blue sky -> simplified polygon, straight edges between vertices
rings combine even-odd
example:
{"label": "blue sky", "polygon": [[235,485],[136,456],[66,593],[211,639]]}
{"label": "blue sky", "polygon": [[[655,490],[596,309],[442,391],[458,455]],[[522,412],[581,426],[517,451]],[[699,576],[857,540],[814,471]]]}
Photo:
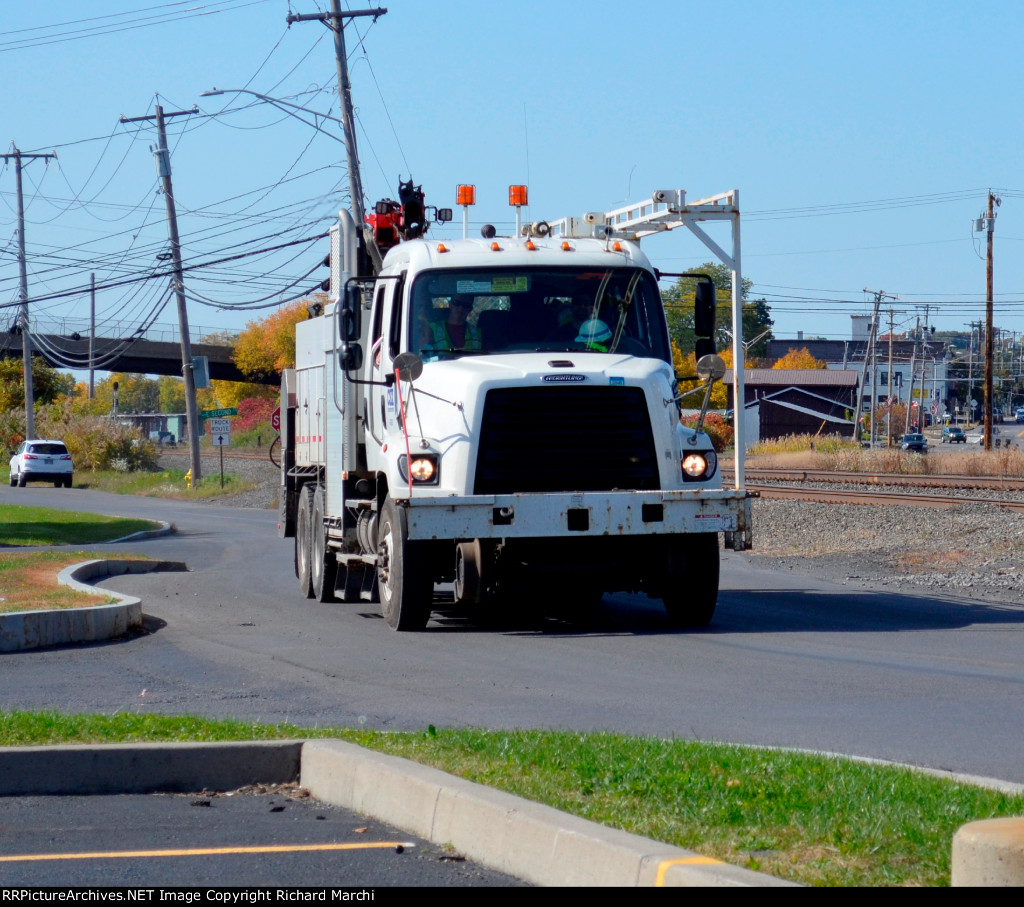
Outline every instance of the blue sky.
{"label": "blue sky", "polygon": [[[357,20],[346,29],[367,203],[396,194],[399,175],[423,185],[429,204],[452,206],[457,182],[478,186],[472,221],[511,229],[507,185],[529,183],[532,219],[551,219],[640,200],[658,188],[685,188],[691,198],[738,188],[743,212],[743,271],[773,308],[776,335],[849,337],[850,315],[868,311],[866,288],[894,294],[897,330],[925,313],[941,331],[984,318],[984,245],[971,229],[991,186],[1002,198],[995,238],[996,326],[1024,332],[1024,176],[1021,172],[1022,15],[1019,3],[883,2],[491,2],[393,0],[379,21]],[[244,88],[338,116],[332,37],[317,23],[286,24],[285,16],[329,7],[325,0],[86,0],[75,4],[6,4],[0,31],[0,121],[22,152],[58,151],[58,162],[29,162],[24,170],[32,316],[40,325],[87,315],[89,273],[96,273],[99,321],[174,323],[164,279],[148,280],[167,244],[165,215],[151,152],[155,129],[117,120],[152,113],[157,97],[167,112],[200,106],[200,115],[170,120],[169,133],[184,252],[193,325],[236,330],[274,303],[324,279],[325,244],[300,242],[323,231],[345,199],[344,155],[335,123],[321,123],[331,137],[244,95],[202,98],[208,88]],[[11,163],[0,169],[0,305],[17,299],[15,179]],[[692,235],[681,231],[644,241],[647,252],[662,270],[684,270],[709,258]],[[438,237],[462,232],[458,212],[454,226],[432,231]],[[272,253],[258,251],[286,241],[297,244]],[[0,307],[0,329],[13,309]]]}

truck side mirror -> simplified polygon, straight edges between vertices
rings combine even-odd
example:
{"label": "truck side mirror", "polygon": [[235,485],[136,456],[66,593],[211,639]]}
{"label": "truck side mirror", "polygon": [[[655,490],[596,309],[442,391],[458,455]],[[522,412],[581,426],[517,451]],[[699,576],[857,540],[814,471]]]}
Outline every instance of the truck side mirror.
{"label": "truck side mirror", "polygon": [[361,345],[357,342],[350,342],[346,341],[341,344],[339,355],[339,364],[344,372],[358,371],[362,367],[363,361],[363,353]]}
{"label": "truck side mirror", "polygon": [[694,331],[697,338],[695,352],[698,360],[703,356],[716,353],[716,348],[714,338],[717,301],[717,296],[714,283],[706,277],[697,283],[695,290]]}
{"label": "truck side mirror", "polygon": [[362,292],[361,288],[358,284],[349,282],[345,287],[342,302],[341,319],[339,329],[341,342],[357,341],[360,337],[361,327],[361,314]]}

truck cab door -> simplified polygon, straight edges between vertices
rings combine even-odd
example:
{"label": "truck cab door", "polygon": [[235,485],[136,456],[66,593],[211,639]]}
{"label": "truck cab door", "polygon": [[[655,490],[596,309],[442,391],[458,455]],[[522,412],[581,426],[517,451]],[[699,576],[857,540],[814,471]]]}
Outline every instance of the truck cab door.
{"label": "truck cab door", "polygon": [[393,375],[393,361],[402,348],[402,299],[405,283],[405,272],[397,279],[379,281],[373,304],[371,345],[367,365],[367,380],[374,382],[368,385],[367,406],[365,415],[368,438],[367,443],[379,450],[384,444],[388,422],[394,418],[396,404],[394,383],[389,383],[389,376]]}

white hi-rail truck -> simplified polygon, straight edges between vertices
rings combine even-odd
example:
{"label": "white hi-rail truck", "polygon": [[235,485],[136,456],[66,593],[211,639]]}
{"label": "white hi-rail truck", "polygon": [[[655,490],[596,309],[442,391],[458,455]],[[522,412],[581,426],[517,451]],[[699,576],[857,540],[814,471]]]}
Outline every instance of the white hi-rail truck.
{"label": "white hi-rail truck", "polygon": [[[626,209],[518,226],[514,236],[498,237],[486,226],[480,239],[432,240],[419,225],[408,241],[390,243],[381,263],[372,231],[342,211],[331,238],[332,294],[322,313],[296,326],[296,366],[283,374],[281,406],[282,459],[279,536],[295,538],[295,567],[302,593],[323,601],[379,601],[384,618],[394,630],[422,630],[432,614],[436,584],[452,583],[454,604],[481,615],[497,608],[583,606],[614,590],[639,591],[662,601],[672,623],[699,627],[711,620],[718,594],[720,534],[726,547],[742,551],[751,544],[750,500],[744,485],[742,419],[736,418],[733,481],[725,488],[712,442],[701,429],[713,381],[721,379],[725,364],[713,352],[714,291],[698,293],[697,333],[712,354],[699,359],[703,398],[697,429],[680,424],[680,399],[657,273],[639,246],[639,238],[685,225],[732,270],[735,410],[742,413],[743,388],[738,193],[730,192],[688,204],[683,190],[666,190]],[[732,253],[727,253],[702,227],[704,220],[730,223]],[[398,204],[379,203],[377,212],[402,223]]]}

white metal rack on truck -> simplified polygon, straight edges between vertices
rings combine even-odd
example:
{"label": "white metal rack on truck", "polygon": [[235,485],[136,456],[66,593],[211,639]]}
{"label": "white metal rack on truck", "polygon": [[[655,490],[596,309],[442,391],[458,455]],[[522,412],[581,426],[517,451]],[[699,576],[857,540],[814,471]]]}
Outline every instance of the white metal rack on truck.
{"label": "white metal rack on truck", "polygon": [[[750,501],[744,486],[742,423],[736,419],[733,481],[724,488],[713,443],[701,429],[713,381],[722,379],[723,361],[713,353],[714,292],[709,281],[699,285],[697,326],[704,352],[698,367],[705,392],[698,428],[683,427],[668,331],[655,270],[638,244],[642,237],[685,226],[731,269],[736,411],[744,400],[738,192],[730,192],[688,203],[682,190],[659,191],[644,202],[613,211],[520,226],[506,238],[485,226],[481,238],[426,240],[429,210],[407,183],[402,203],[381,202],[365,227],[343,210],[331,238],[332,294],[322,313],[296,326],[296,366],[283,374],[281,406],[282,460],[279,535],[295,538],[295,565],[301,592],[322,601],[380,601],[384,618],[394,630],[423,629],[431,615],[436,583],[452,583],[455,604],[470,609],[583,606],[614,590],[640,591],[662,600],[672,622],[703,626],[715,611],[719,579],[719,535],[734,550],[750,547]],[[732,251],[727,253],[701,226],[705,221],[729,222]]]}

